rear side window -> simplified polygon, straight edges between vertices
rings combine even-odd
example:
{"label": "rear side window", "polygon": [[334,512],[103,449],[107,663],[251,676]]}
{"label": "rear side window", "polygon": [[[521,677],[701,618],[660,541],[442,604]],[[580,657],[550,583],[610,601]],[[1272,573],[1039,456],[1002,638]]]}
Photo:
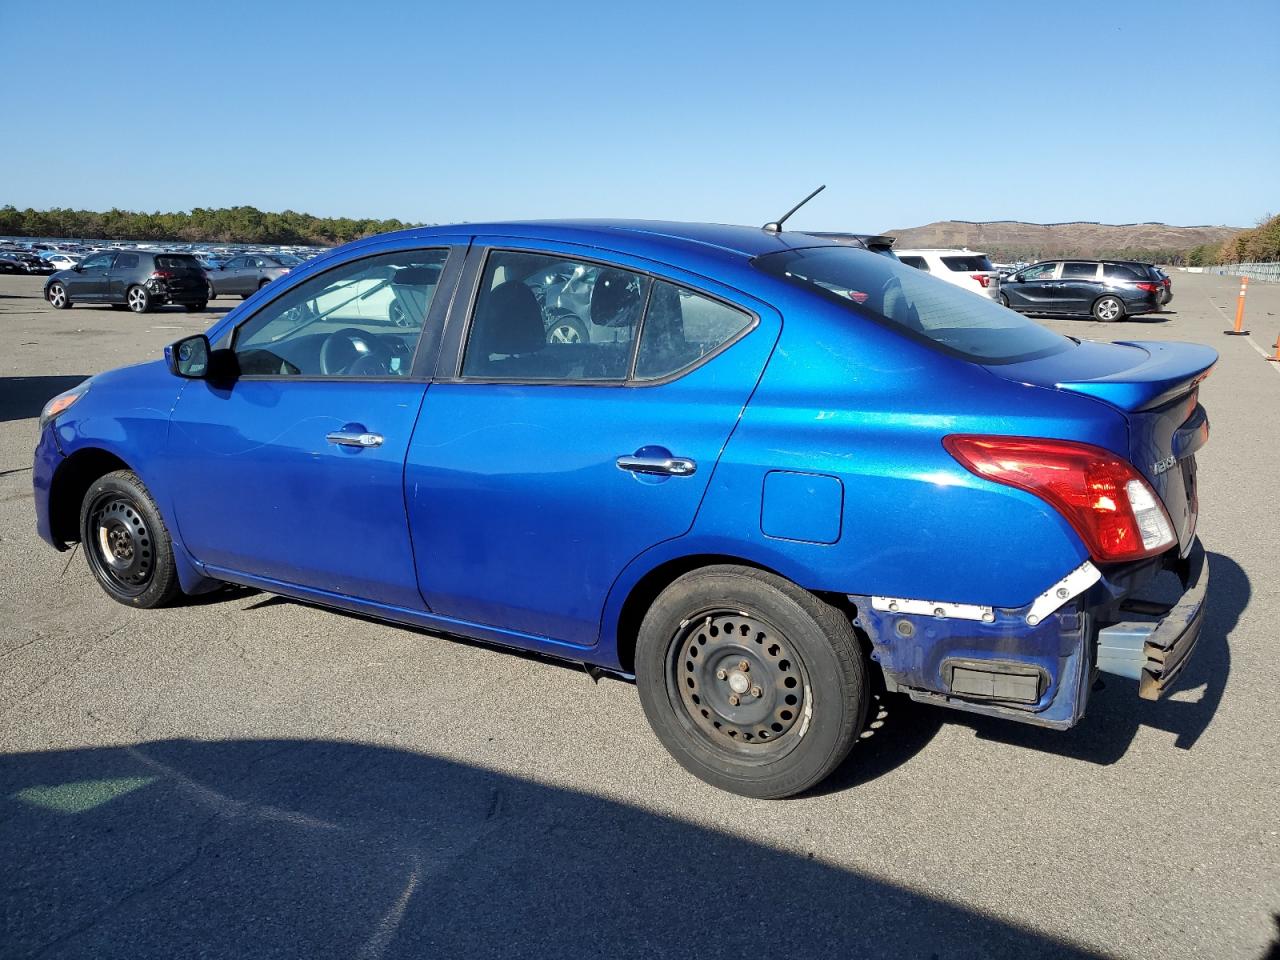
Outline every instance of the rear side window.
{"label": "rear side window", "polygon": [[130,254],[122,253],[117,256],[114,265],[114,269],[118,269],[136,268],[139,262],[139,258],[137,254]]}
{"label": "rear side window", "polygon": [[804,288],[858,316],[870,318],[916,340],[927,342],[947,353],[979,363],[1002,363],[1033,359],[1067,350],[1073,342],[1016,313],[962,288],[862,250],[835,246],[786,251],[757,257],[752,263],[759,269]]}
{"label": "rear side window", "polygon": [[1127,265],[1110,263],[1104,265],[1104,276],[1109,279],[1126,280],[1141,280],[1143,277],[1136,268]]}
{"label": "rear side window", "polygon": [[969,272],[992,271],[992,265],[990,259],[984,255],[971,255],[967,256],[943,256],[941,259],[944,265],[952,272]]}
{"label": "rear side window", "polygon": [[635,380],[659,379],[694,365],[701,358],[735,337],[752,324],[753,319],[749,314],[684,288],[658,280],[654,285],[643,324],[635,370]]}
{"label": "rear side window", "polygon": [[194,257],[187,255],[157,255],[156,260],[156,266],[161,269],[178,270],[197,270],[201,267]]}
{"label": "rear side window", "polygon": [[900,255],[898,258],[901,262],[913,268],[926,272],[930,272],[928,264],[923,257],[907,255]]}
{"label": "rear side window", "polygon": [[1094,263],[1068,262],[1063,265],[1063,270],[1061,275],[1063,279],[1096,279],[1098,265]]}

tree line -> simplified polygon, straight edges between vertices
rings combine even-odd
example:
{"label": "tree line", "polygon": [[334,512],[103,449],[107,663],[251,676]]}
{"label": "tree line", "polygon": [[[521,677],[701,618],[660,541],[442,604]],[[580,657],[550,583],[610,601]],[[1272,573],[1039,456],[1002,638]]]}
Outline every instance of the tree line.
{"label": "tree line", "polygon": [[1195,248],[1189,252],[1188,264],[1195,266],[1247,262],[1271,262],[1280,261],[1280,215],[1268,215],[1261,219],[1256,227],[1241,232],[1218,244],[1206,244]]}
{"label": "tree line", "polygon": [[413,226],[396,219],[387,220],[319,217],[293,211],[265,212],[251,206],[223,208],[196,208],[189,212],[149,213],[114,209],[104,212],[58,208],[48,210],[22,209],[6,204],[0,208],[0,236],[48,237],[93,239],[278,244],[336,245],[367,236]]}

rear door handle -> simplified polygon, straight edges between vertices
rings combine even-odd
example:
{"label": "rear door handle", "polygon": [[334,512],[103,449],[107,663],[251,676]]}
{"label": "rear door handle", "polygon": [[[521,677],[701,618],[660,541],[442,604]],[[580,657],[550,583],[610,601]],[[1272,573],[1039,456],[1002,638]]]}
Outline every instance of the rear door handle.
{"label": "rear door handle", "polygon": [[335,431],[327,434],[326,438],[328,442],[337,445],[362,448],[377,447],[382,445],[385,439],[381,434],[362,432]]}
{"label": "rear door handle", "polygon": [[695,461],[686,458],[654,456],[631,455],[618,457],[616,463],[620,469],[643,474],[674,476],[691,476],[696,472],[697,466]]}

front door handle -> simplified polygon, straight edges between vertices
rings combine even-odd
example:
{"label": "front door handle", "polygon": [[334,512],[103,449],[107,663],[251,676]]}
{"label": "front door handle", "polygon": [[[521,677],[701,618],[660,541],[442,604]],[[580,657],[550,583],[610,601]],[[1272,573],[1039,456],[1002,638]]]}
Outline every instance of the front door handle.
{"label": "front door handle", "polygon": [[337,445],[365,448],[382,446],[384,438],[381,434],[363,432],[335,431],[327,434],[326,438],[328,442]]}
{"label": "front door handle", "polygon": [[631,455],[618,457],[616,463],[620,469],[643,474],[673,476],[691,476],[696,472],[697,466],[695,461],[685,458],[666,456]]}

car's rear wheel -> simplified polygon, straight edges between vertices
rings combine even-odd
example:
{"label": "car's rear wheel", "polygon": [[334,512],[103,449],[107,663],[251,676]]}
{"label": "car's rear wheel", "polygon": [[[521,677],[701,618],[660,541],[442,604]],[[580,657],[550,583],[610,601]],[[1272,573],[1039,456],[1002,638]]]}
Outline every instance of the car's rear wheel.
{"label": "car's rear wheel", "polygon": [[1112,322],[1122,319],[1125,314],[1124,304],[1116,297],[1112,296],[1103,296],[1094,303],[1092,313],[1095,319],[1102,322]]}
{"label": "car's rear wheel", "polygon": [[636,651],[637,684],[645,713],[657,736],[682,766],[702,780],[733,793],[760,798],[781,798],[802,792],[824,779],[844,760],[862,728],[869,699],[866,665],[851,624],[845,614],[777,575],[746,567],[726,565],[703,568],[679,578],[658,596],[641,624]]}
{"label": "car's rear wheel", "polygon": [[999,301],[1004,307],[1009,308],[1010,306],[1010,302],[1006,294],[1001,293],[999,296]]}
{"label": "car's rear wheel", "polygon": [[69,309],[72,305],[65,287],[62,283],[57,282],[50,285],[46,293],[47,300],[54,309]]}
{"label": "car's rear wheel", "polygon": [[126,303],[130,311],[139,315],[150,311],[152,307],[152,299],[150,293],[142,286],[134,285],[129,287],[126,293]]}
{"label": "car's rear wheel", "polygon": [[151,495],[138,477],[130,471],[122,470],[105,475],[90,486],[82,502],[80,521],[81,540],[90,569],[106,593],[118,602],[132,607],[153,608],[172,602],[181,592],[177,577],[170,536]]}
{"label": "car's rear wheel", "polygon": [[259,283],[257,289],[260,290],[264,287],[268,285],[270,281],[269,279],[262,279]]}
{"label": "car's rear wheel", "polygon": [[561,315],[554,320],[547,330],[546,338],[548,343],[559,344],[573,344],[589,342],[589,333],[585,325],[578,317],[570,315]]}
{"label": "car's rear wheel", "polygon": [[213,300],[217,298],[216,290],[212,282],[207,283],[207,300]]}

